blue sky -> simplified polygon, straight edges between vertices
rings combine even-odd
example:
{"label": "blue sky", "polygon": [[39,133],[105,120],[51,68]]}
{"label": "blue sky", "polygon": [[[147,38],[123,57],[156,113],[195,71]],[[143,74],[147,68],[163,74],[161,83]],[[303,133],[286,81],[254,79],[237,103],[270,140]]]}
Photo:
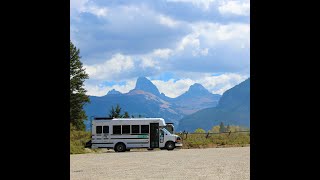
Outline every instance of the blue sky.
{"label": "blue sky", "polygon": [[195,83],[200,83],[213,93],[221,94],[226,90],[241,82],[250,76],[250,5],[249,0],[138,0],[132,1],[126,0],[71,0],[71,22],[70,26],[71,40],[80,50],[81,59],[90,78],[84,83],[89,95],[103,96],[110,90],[115,89],[124,93],[134,88],[137,77],[146,76],[165,94],[170,97],[176,97],[188,90],[189,86]]}

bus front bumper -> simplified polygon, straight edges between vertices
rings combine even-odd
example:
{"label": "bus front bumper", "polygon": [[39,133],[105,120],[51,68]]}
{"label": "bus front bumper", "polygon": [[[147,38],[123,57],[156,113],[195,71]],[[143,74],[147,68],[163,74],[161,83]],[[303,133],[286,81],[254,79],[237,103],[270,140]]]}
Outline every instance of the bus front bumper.
{"label": "bus front bumper", "polygon": [[176,142],[175,145],[177,147],[182,147],[182,143],[180,142]]}

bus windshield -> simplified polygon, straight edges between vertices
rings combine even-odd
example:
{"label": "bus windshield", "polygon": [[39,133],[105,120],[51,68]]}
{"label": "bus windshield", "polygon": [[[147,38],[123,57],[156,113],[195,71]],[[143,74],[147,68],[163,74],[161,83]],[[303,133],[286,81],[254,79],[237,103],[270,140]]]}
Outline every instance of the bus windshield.
{"label": "bus windshield", "polygon": [[168,134],[171,135],[171,134],[166,128],[162,128],[163,131]]}

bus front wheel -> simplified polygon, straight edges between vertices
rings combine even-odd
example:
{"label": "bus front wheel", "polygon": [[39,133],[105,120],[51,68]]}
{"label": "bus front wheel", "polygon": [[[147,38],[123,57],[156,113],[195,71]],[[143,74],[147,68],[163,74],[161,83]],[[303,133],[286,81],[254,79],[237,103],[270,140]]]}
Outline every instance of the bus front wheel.
{"label": "bus front wheel", "polygon": [[173,150],[175,148],[175,144],[171,141],[170,141],[166,143],[166,149],[169,150]]}

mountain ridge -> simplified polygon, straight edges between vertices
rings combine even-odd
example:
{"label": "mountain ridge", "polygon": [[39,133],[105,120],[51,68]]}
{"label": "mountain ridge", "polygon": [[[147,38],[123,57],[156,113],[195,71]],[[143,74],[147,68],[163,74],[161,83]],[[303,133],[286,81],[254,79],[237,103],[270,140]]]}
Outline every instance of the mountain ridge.
{"label": "mountain ridge", "polygon": [[[183,94],[175,98],[166,97],[164,93],[160,93],[157,87],[148,79],[144,77],[138,77],[135,88],[126,93],[121,93],[114,89],[110,91],[104,96],[100,97],[96,96],[89,96],[91,103],[86,105],[84,108],[86,113],[89,118],[92,116],[107,116],[112,106],[119,104],[123,111],[127,111],[131,115],[136,115],[134,116],[142,115],[145,117],[163,117],[168,122],[173,122],[177,127],[179,124],[179,120],[184,116],[195,112],[203,108],[216,106],[221,96],[222,95],[215,95],[211,93],[200,84],[195,83],[194,85],[190,86],[189,90]],[[203,93],[196,94],[201,91]]]}
{"label": "mountain ridge", "polygon": [[215,107],[207,108],[200,110],[197,112],[186,116],[181,119],[179,125],[178,130],[182,131],[185,130],[191,132],[198,128],[201,128],[205,130],[211,130],[212,126],[219,125],[221,121],[225,124],[247,126],[245,127],[250,127],[250,77],[244,81],[230,89],[225,92],[220,99],[218,105]]}

